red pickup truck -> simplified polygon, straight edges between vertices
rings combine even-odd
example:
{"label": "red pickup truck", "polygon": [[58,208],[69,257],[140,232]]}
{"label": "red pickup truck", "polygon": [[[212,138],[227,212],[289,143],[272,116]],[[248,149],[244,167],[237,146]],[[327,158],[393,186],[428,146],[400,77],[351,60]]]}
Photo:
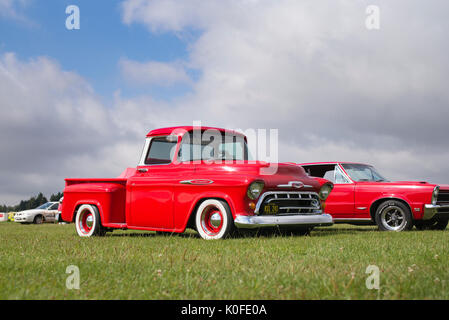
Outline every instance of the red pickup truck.
{"label": "red pickup truck", "polygon": [[150,131],[147,136],[140,161],[136,168],[128,168],[119,178],[107,179],[66,179],[61,216],[65,222],[75,222],[77,234],[82,237],[101,235],[116,228],[182,233],[188,228],[196,229],[203,239],[220,239],[230,235],[235,228],[250,228],[273,227],[290,228],[304,234],[315,226],[332,226],[332,217],[322,212],[322,205],[332,189],[332,183],[326,180],[308,177],[303,168],[296,165],[283,163],[275,164],[249,160],[246,136],[234,131],[207,127],[173,127]]}

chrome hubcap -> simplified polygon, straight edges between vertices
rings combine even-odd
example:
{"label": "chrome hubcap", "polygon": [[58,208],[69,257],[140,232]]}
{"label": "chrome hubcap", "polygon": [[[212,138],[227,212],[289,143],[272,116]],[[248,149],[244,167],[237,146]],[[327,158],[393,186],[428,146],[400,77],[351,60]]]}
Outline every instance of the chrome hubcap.
{"label": "chrome hubcap", "polygon": [[381,220],[384,227],[389,230],[394,231],[402,230],[406,223],[405,215],[404,211],[400,208],[396,206],[391,206],[385,209],[384,209],[381,216]]}
{"label": "chrome hubcap", "polygon": [[211,216],[210,221],[211,225],[216,228],[218,228],[221,224],[222,219],[219,213],[215,213]]}

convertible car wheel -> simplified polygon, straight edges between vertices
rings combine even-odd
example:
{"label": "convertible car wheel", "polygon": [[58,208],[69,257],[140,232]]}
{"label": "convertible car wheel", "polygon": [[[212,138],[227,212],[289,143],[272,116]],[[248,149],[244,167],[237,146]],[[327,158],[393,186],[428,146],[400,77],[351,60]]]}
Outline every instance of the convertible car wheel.
{"label": "convertible car wheel", "polygon": [[230,208],[226,202],[215,199],[207,199],[201,203],[196,212],[195,223],[196,229],[202,238],[208,240],[224,238],[230,234],[234,226],[233,219]]}
{"label": "convertible car wheel", "polygon": [[415,225],[418,230],[445,230],[447,226],[449,221],[449,217],[437,217],[427,221],[419,220],[420,221],[415,221]]}
{"label": "convertible car wheel", "polygon": [[413,226],[413,222],[409,208],[401,202],[396,200],[390,200],[382,203],[377,209],[375,219],[376,223],[381,231],[401,231],[410,230]]}
{"label": "convertible car wheel", "polygon": [[97,208],[91,205],[86,204],[79,207],[77,212],[75,221],[76,231],[80,237],[101,236],[105,234],[105,229],[101,225],[101,221],[99,213]]}

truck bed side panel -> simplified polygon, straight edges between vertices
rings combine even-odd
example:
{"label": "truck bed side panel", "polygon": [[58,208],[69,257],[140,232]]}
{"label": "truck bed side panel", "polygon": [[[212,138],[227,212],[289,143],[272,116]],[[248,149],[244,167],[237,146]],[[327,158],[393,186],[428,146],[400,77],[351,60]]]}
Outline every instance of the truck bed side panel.
{"label": "truck bed side panel", "polygon": [[83,204],[91,204],[97,206],[100,213],[102,223],[105,227],[109,224],[122,223],[126,223],[125,218],[126,192],[126,180],[111,181],[112,179],[107,179],[99,181],[80,179],[78,181],[74,180],[67,180],[64,192],[64,198],[62,208],[62,219],[65,221],[74,221],[77,208]]}

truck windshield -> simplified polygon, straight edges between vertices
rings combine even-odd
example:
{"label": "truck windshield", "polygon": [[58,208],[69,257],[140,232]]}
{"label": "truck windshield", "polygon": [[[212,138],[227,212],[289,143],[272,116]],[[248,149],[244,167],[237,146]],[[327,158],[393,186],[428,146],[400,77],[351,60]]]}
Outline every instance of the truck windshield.
{"label": "truck windshield", "polygon": [[352,179],[357,182],[368,181],[372,182],[376,182],[387,181],[384,177],[379,174],[372,166],[361,164],[342,164],[342,166],[351,178]]}
{"label": "truck windshield", "polygon": [[196,136],[192,133],[184,135],[178,155],[179,161],[183,162],[199,160],[248,160],[248,150],[246,142],[243,136],[225,134],[218,132],[211,134],[206,132]]}

